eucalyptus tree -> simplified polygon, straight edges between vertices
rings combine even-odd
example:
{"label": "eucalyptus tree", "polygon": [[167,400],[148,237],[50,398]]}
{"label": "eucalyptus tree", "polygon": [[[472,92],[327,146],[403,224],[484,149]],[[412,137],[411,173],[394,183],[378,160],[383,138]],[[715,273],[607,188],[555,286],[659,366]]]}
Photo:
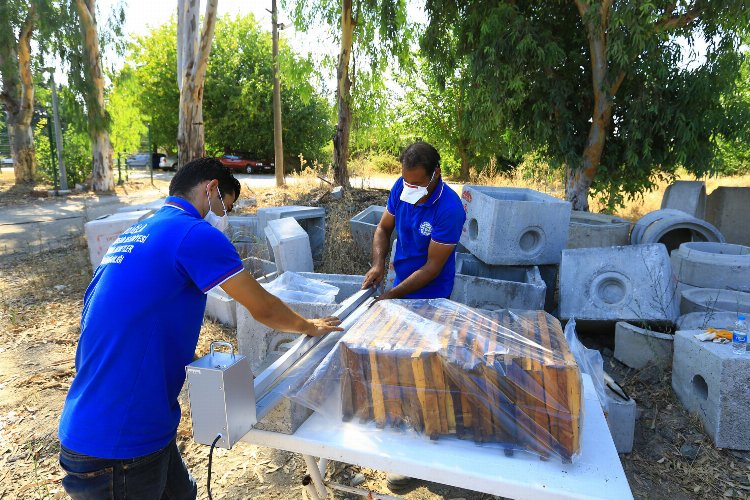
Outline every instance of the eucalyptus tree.
{"label": "eucalyptus tree", "polygon": [[[488,120],[500,129],[512,129],[528,150],[542,150],[554,164],[566,167],[566,196],[577,210],[588,210],[589,190],[604,196],[611,205],[623,202],[623,192],[633,194],[651,186],[655,176],[672,174],[679,165],[698,175],[708,172],[717,152],[717,137],[734,134],[726,125],[734,122],[726,98],[735,92],[741,59],[741,39],[748,26],[750,11],[747,0],[692,0],[633,2],[609,0],[545,0],[527,3],[510,0],[426,0],[429,22],[421,41],[422,48],[444,78],[453,74],[458,62],[467,58],[473,82],[467,114],[476,122]],[[705,57],[691,57],[693,48],[705,41]]]}
{"label": "eucalyptus tree", "polygon": [[50,36],[50,30],[54,28],[53,2],[38,0],[0,0],[0,77],[2,84],[0,99],[6,110],[16,183],[29,183],[34,181],[36,170],[36,157],[33,136],[32,120],[34,111],[34,86],[32,70],[32,39],[36,42],[36,47],[43,50],[47,45],[44,38]]}
{"label": "eucalyptus tree", "polygon": [[356,95],[356,74],[353,70],[353,59],[360,58],[359,67],[369,68],[372,77],[377,77],[387,70],[387,62],[397,59],[402,63],[407,63],[410,55],[411,30],[407,22],[406,9],[406,0],[286,0],[281,2],[292,11],[295,24],[300,29],[307,29],[323,21],[329,28],[331,34],[338,42],[340,46],[336,70],[337,85],[336,89],[337,123],[333,138],[333,166],[335,183],[346,187],[350,185],[347,164],[350,151],[350,133],[352,121],[352,100]]}

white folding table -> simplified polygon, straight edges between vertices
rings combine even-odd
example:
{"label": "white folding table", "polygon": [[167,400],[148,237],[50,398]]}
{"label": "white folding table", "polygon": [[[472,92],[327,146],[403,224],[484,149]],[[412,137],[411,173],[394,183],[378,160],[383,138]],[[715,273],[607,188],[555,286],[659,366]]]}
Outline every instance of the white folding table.
{"label": "white folding table", "polygon": [[518,452],[508,458],[499,445],[488,444],[478,445],[471,441],[448,437],[432,440],[414,433],[336,421],[315,412],[291,435],[253,429],[241,439],[245,442],[304,455],[311,476],[317,476],[318,491],[324,491],[316,465],[312,457],[322,457],[320,466],[324,469],[327,459],[406,475],[428,481],[516,499],[633,499],[632,494],[617,453],[590,377],[583,374],[584,397],[581,454],[570,464],[563,464],[559,458],[553,457],[545,461],[530,453]]}

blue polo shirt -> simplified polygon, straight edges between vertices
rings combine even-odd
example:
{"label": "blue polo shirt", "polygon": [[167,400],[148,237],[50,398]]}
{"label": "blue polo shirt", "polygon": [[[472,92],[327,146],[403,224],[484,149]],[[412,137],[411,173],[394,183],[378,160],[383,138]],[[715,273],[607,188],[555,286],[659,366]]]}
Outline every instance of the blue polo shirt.
{"label": "blue polo shirt", "polygon": [[[393,262],[396,276],[394,283],[394,287],[427,263],[428,249],[431,241],[444,245],[455,245],[459,242],[466,217],[465,211],[458,195],[441,180],[426,202],[414,205],[401,201],[400,196],[403,190],[403,179],[399,178],[391,189],[386,208],[395,218],[397,241]],[[406,298],[448,298],[452,292],[455,275],[455,247],[439,275],[431,282],[424,287],[404,297]]]}
{"label": "blue polo shirt", "polygon": [[153,216],[132,226],[122,233],[109,248],[85,293],[76,358],[76,374],[66,399],[59,426],[60,441],[66,447],[76,452],[100,458],[120,459],[144,456],[165,447],[175,436],[181,413],[177,399],[185,378],[185,366],[192,362],[204,314],[207,291],[243,270],[243,265],[234,247],[225,235],[202,219],[196,208],[180,197],[168,197],[166,205]]}

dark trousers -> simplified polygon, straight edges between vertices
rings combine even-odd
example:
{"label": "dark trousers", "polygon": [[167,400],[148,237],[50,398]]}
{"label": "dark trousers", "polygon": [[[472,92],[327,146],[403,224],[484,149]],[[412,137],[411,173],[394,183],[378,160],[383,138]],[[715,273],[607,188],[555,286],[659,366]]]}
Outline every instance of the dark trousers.
{"label": "dark trousers", "polygon": [[168,446],[151,454],[131,459],[103,459],[80,454],[61,446],[59,461],[67,475],[63,479],[62,484],[66,492],[75,500],[103,499],[122,500],[126,499],[151,500],[167,499],[172,500],[195,499],[197,494],[197,486],[182,460],[175,439]]}

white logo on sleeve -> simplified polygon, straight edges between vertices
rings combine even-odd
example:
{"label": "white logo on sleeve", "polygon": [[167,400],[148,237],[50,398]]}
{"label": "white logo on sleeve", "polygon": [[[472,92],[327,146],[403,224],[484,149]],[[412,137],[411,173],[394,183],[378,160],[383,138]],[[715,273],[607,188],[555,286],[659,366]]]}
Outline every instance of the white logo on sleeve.
{"label": "white logo on sleeve", "polygon": [[432,232],[432,227],[430,223],[425,221],[421,224],[419,229],[420,233],[424,236],[430,236]]}

